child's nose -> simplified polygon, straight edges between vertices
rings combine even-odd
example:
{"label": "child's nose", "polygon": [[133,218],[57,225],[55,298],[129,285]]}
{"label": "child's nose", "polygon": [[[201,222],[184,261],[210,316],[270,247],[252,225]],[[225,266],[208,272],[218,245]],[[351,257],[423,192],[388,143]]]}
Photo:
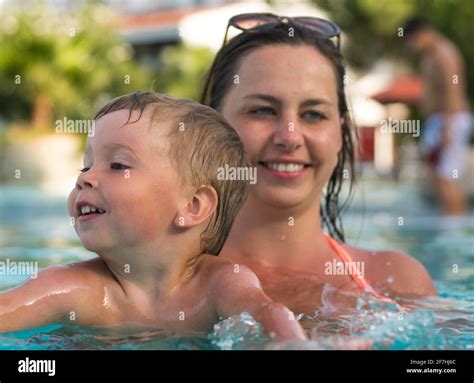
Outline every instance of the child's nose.
{"label": "child's nose", "polygon": [[89,169],[88,171],[84,172],[81,173],[78,178],[76,183],[76,187],[79,189],[88,188],[96,188],[98,184],[97,179]]}

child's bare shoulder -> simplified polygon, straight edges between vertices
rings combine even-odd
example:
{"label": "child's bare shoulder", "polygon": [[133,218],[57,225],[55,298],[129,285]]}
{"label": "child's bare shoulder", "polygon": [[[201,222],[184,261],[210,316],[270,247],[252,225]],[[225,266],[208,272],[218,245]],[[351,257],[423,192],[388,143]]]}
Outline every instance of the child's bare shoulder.
{"label": "child's bare shoulder", "polygon": [[89,289],[105,283],[113,282],[112,274],[110,272],[103,261],[99,258],[95,258],[93,259],[65,265],[54,266],[43,270],[38,274],[38,279],[43,283],[53,286],[85,288]]}
{"label": "child's bare shoulder", "polygon": [[106,266],[97,260],[92,260],[73,264],[52,267],[42,270],[35,278],[31,278],[21,285],[6,291],[0,292],[0,332],[39,326],[43,324],[73,320],[75,324],[90,325],[108,324],[109,320],[115,320],[113,316],[104,315],[109,308],[104,306],[105,298],[110,302],[118,302],[118,296],[115,292],[120,290],[112,286],[118,285],[108,273]]}
{"label": "child's bare shoulder", "polygon": [[[121,300],[122,292],[121,288],[104,262],[99,258],[93,259],[61,266],[57,266],[46,269],[42,271],[38,274],[38,281],[42,289],[52,295],[56,295],[62,308],[67,312],[76,311],[81,317],[79,323],[87,325],[89,322],[97,324],[105,320],[115,320],[116,318],[110,316],[109,309],[103,305],[105,301],[109,302],[109,306],[112,305],[116,306]],[[103,310],[108,315],[101,315]]]}
{"label": "child's bare shoulder", "polygon": [[216,286],[227,289],[233,287],[240,288],[244,287],[255,288],[261,289],[261,285],[259,280],[255,273],[248,267],[242,264],[231,262],[224,258],[203,254],[201,262],[203,271],[202,275],[207,279],[209,285]]}

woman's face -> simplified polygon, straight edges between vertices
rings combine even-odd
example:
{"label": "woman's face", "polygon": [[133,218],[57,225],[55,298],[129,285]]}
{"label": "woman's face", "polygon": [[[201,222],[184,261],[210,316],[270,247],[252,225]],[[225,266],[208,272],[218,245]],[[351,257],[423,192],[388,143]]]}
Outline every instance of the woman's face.
{"label": "woman's face", "polygon": [[342,146],[341,127],[341,117],[338,110],[337,83],[333,67],[330,61],[313,47],[306,45],[295,46],[287,45],[272,45],[256,49],[243,58],[233,84],[223,100],[221,111],[239,134],[254,166],[258,166],[258,181],[252,188],[249,197],[279,208],[291,208],[319,203],[319,196],[338,161],[338,153]]}

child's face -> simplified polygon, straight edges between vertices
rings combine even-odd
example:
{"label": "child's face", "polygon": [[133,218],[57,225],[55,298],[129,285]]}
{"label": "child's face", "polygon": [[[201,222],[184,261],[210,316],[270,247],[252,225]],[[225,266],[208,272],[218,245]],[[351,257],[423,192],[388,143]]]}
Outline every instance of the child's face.
{"label": "child's face", "polygon": [[[88,139],[84,159],[84,170],[79,176],[75,187],[69,196],[68,207],[69,214],[75,218],[75,228],[83,244],[88,250],[96,252],[148,245],[153,246],[165,242],[166,234],[170,232],[179,206],[183,201],[178,176],[172,167],[168,155],[168,141],[166,137],[169,128],[160,124],[150,127],[150,119],[152,111],[148,108],[144,111],[140,121],[124,125],[128,118],[129,110],[114,111],[96,120],[96,135]],[[81,207],[84,202],[102,210],[92,214],[82,214]],[[134,121],[138,118],[139,112],[134,110],[129,121]]]}

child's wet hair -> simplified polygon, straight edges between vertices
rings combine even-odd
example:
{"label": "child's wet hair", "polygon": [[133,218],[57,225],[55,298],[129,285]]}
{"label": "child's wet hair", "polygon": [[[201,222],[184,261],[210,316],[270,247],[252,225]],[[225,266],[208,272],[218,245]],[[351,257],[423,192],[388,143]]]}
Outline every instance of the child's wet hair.
{"label": "child's wet hair", "polygon": [[[218,169],[226,165],[237,168],[251,167],[242,143],[237,133],[223,117],[213,109],[190,100],[184,99],[178,99],[153,92],[134,92],[111,100],[97,112],[94,118],[96,120],[109,113],[119,110],[129,109],[129,116],[127,122],[133,123],[141,119],[144,109],[150,106],[154,108],[151,119],[151,124],[158,122],[165,122],[168,130],[169,148],[168,154],[172,165],[176,170],[183,185],[191,185],[195,186],[208,185],[214,188],[218,196],[218,202],[217,207],[201,237],[201,251],[213,255],[219,254],[230,231],[234,218],[247,197],[248,191],[248,181],[242,180],[222,180],[218,178]],[[140,113],[136,120],[130,121],[132,114],[137,109]]]}

